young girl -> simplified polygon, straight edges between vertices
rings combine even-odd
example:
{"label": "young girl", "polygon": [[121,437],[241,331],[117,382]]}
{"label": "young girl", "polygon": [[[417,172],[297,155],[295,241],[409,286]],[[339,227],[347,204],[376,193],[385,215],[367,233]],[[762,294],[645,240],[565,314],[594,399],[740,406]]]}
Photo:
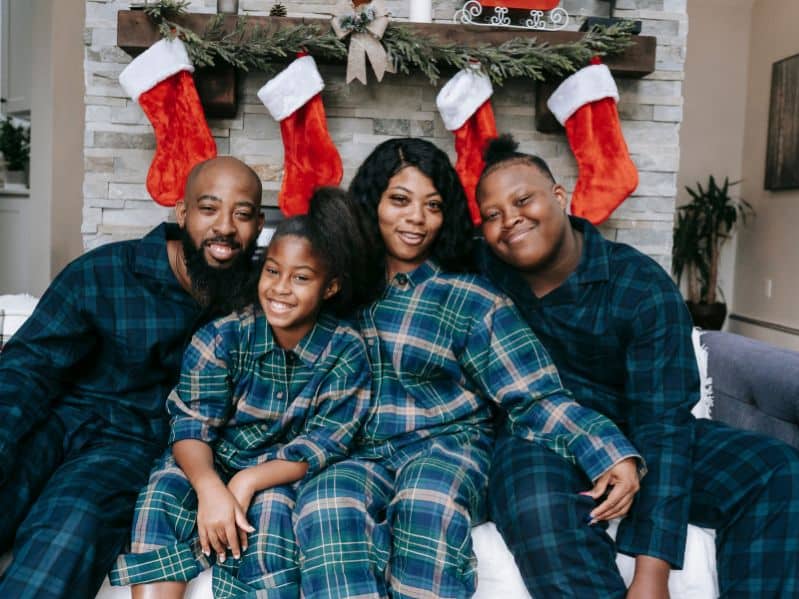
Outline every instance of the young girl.
{"label": "young girl", "polygon": [[[485,498],[493,433],[493,406],[502,407],[507,428],[514,434],[532,440],[577,463],[597,485],[592,491],[598,497],[608,482],[617,485],[622,496],[629,496],[637,490],[636,451],[609,420],[576,404],[562,385],[547,355],[511,303],[480,277],[463,273],[470,264],[472,230],[464,192],[446,155],[428,142],[416,139],[394,139],[381,144],[366,160],[351,183],[351,191],[377,241],[371,251],[380,266],[380,298],[359,312],[358,325],[367,343],[372,370],[372,404],[352,458],[331,467],[304,487],[297,501],[297,539],[301,553],[302,587],[305,599],[339,597],[472,597],[477,582],[469,528],[485,517]],[[586,496],[586,516],[595,504]]]}
{"label": "young girl", "polygon": [[272,597],[296,598],[299,593],[296,548],[291,520],[298,483],[345,456],[366,412],[369,398],[369,368],[362,338],[327,310],[345,310],[357,301],[366,250],[353,216],[354,205],[345,192],[335,189],[322,189],[312,198],[310,214],[280,222],[268,248],[258,284],[256,305],[215,321],[198,331],[185,354],[179,383],[166,402],[171,419],[171,447],[151,473],[149,485],[140,493],[132,530],[132,553],[120,557],[111,577],[115,585],[133,584],[133,597],[182,597],[187,582],[214,563],[214,597],[231,597],[258,591]]}

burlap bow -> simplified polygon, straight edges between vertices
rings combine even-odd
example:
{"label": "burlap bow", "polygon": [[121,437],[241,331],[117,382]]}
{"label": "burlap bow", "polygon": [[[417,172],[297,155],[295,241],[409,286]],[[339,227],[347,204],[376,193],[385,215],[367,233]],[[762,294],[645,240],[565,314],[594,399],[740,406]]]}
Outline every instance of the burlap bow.
{"label": "burlap bow", "polygon": [[389,13],[382,0],[374,0],[369,3],[354,8],[351,1],[341,0],[336,7],[336,15],[332,19],[332,27],[339,40],[351,34],[350,41],[346,77],[346,82],[350,83],[353,79],[358,79],[362,84],[367,84],[366,63],[367,56],[372,66],[377,80],[381,81],[385,72],[394,73],[393,66],[389,62],[385,48],[380,41],[389,23]]}

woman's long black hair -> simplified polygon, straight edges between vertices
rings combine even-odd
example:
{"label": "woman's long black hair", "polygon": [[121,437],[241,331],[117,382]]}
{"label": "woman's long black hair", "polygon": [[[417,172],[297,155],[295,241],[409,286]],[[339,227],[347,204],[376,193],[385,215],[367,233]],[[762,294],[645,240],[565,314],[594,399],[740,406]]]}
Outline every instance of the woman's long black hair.
{"label": "woman's long black hair", "polygon": [[362,229],[363,225],[359,210],[348,192],[334,187],[322,187],[315,191],[310,201],[310,208],[307,215],[296,216],[282,221],[278,224],[270,242],[285,236],[295,236],[308,240],[316,256],[324,265],[327,281],[338,278],[340,285],[339,292],[326,301],[326,306],[342,317],[356,308],[370,302],[374,297],[374,285],[368,275],[370,271],[372,243],[368,241]]}
{"label": "woman's long black hair", "polygon": [[443,270],[453,272],[470,272],[474,270],[472,253],[474,230],[469,214],[466,196],[457,174],[445,153],[430,142],[416,138],[399,138],[386,141],[377,146],[361,165],[350,185],[350,193],[361,210],[368,239],[373,243],[372,256],[377,265],[373,265],[371,273],[380,272],[381,282],[377,285],[380,289],[385,283],[385,246],[379,231],[377,209],[381,196],[387,188],[390,179],[405,167],[413,166],[429,178],[442,198],[443,225],[431,249],[431,257]]}

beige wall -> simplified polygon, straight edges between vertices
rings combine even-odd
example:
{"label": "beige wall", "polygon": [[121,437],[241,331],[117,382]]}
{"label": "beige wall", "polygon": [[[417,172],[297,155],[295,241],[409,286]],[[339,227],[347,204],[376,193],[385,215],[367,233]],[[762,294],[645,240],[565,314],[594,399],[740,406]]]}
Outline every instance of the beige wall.
{"label": "beige wall", "polygon": [[[745,119],[750,25],[753,0],[689,0],[687,5],[689,24],[685,72],[683,121],[680,132],[680,166],[677,189],[677,204],[684,204],[690,199],[685,190],[686,186],[695,187],[697,181],[705,183],[710,173],[723,180],[726,175],[733,181],[741,179],[744,151],[743,124]],[[727,243],[723,252],[720,275],[720,285],[729,308],[734,301],[733,288],[735,254],[735,243]]]}
{"label": "beige wall", "polygon": [[64,266],[83,252],[81,231],[82,215],[84,104],[83,38],[86,7],[79,2],[64,2],[60,0],[49,0],[52,7],[52,21],[53,25],[51,54],[52,82],[54,94],[52,98],[53,124],[52,132],[53,148],[52,177],[53,181],[51,247],[51,278],[62,270]]}
{"label": "beige wall", "polygon": [[[744,133],[743,194],[756,210],[757,216],[753,224],[739,235],[738,242],[734,296],[734,312],[747,317],[799,329],[799,310],[796,305],[799,294],[799,246],[797,230],[799,223],[799,190],[772,192],[764,190],[764,182],[771,71],[773,62],[799,53],[799,38],[796,25],[799,21],[799,3],[794,0],[756,0],[752,14],[751,41],[746,116]],[[763,328],[732,322],[731,329],[775,343],[799,349],[799,337],[775,333]],[[765,297],[766,279],[772,280],[772,297]]]}
{"label": "beige wall", "polygon": [[32,145],[31,156],[31,214],[26,224],[28,247],[21,255],[26,257],[28,273],[26,292],[39,296],[63,266],[82,252],[81,223],[82,219],[83,139],[84,118],[83,99],[83,51],[84,3],[51,0],[33,0],[33,70],[31,96]]}

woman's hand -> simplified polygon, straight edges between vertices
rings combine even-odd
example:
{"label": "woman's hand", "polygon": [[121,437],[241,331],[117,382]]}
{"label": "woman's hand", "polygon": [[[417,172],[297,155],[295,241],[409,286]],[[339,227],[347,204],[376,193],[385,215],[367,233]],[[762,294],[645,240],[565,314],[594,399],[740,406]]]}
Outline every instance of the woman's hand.
{"label": "woman's hand", "polygon": [[233,557],[238,559],[241,554],[241,544],[246,550],[246,533],[243,537],[243,543],[240,544],[239,529],[250,532],[254,530],[247,521],[245,512],[240,505],[238,500],[219,479],[197,490],[198,500],[197,525],[200,542],[203,553],[208,556],[212,548],[217,555],[217,559],[221,563],[225,562],[226,552],[230,548]]}
{"label": "woman's hand", "polygon": [[634,497],[640,487],[636,458],[628,458],[619,462],[597,479],[593,488],[589,491],[581,494],[589,496],[596,500],[603,496],[609,487],[612,487],[605,500],[591,511],[591,524],[605,520],[609,520],[626,515],[632,505]]}

